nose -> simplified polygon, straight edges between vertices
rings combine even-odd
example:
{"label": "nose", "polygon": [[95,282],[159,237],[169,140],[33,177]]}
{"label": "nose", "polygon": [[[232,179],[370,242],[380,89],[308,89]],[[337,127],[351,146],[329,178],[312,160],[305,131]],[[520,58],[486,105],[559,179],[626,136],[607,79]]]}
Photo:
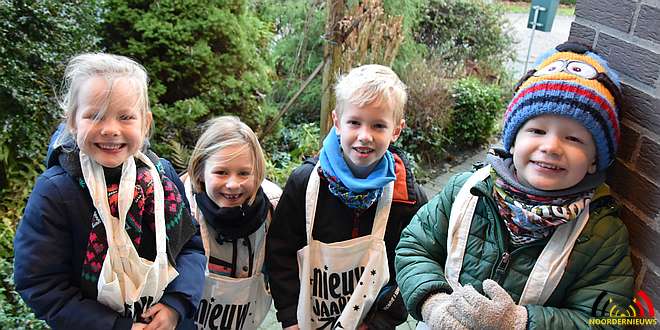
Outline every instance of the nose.
{"label": "nose", "polygon": [[369,143],[373,141],[373,135],[369,128],[364,126],[367,126],[365,125],[362,126],[358,134],[358,139],[361,143],[365,144]]}
{"label": "nose", "polygon": [[560,156],[563,152],[562,143],[560,137],[553,134],[547,134],[544,139],[540,147],[541,151],[547,154],[555,156]]}
{"label": "nose", "polygon": [[234,175],[230,175],[227,180],[225,186],[229,189],[235,189],[239,188],[242,182],[240,178],[238,176]]}
{"label": "nose", "polygon": [[104,119],[98,124],[101,125],[101,135],[106,136],[119,136],[119,126],[116,120],[110,119]]}

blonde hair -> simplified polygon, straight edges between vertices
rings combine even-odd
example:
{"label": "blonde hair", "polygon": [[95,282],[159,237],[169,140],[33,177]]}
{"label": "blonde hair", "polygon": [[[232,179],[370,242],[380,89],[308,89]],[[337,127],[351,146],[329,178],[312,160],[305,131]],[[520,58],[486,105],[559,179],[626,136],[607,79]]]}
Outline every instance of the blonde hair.
{"label": "blonde hair", "polygon": [[404,118],[404,107],[407,100],[407,89],[405,85],[399,78],[396,73],[386,66],[373,64],[353,68],[348,74],[341,76],[335,86],[336,106],[335,110],[339,118],[347,104],[351,104],[359,107],[363,107],[376,102],[385,102],[392,107],[393,111],[395,124],[398,124]]}
{"label": "blonde hair", "polygon": [[[191,156],[188,168],[188,174],[192,184],[193,192],[200,193],[205,191],[204,176],[204,169],[206,161],[214,154],[223,149],[234,146],[242,146],[249,147],[253,161],[253,166],[255,185],[258,188],[265,177],[265,173],[266,161],[261,147],[257,137],[250,127],[241,121],[238,117],[232,116],[221,116],[209,120],[205,125],[205,130],[197,142]],[[253,203],[257,190],[256,188],[249,200],[249,203]]]}
{"label": "blonde hair", "polygon": [[[124,56],[102,53],[87,53],[75,56],[69,61],[65,70],[61,95],[59,99],[60,108],[64,111],[64,122],[67,127],[60,135],[54,145],[55,147],[66,144],[76,145],[76,139],[72,132],[75,127],[75,122],[79,106],[78,99],[81,87],[91,78],[102,78],[107,82],[109,91],[111,91],[116,80],[122,78],[127,79],[133,86],[137,93],[136,107],[140,110],[140,114],[143,120],[143,132],[146,139],[152,127],[147,127],[146,115],[150,110],[148,96],[148,77],[145,69],[137,62]],[[106,109],[101,109],[96,118],[101,118]]]}

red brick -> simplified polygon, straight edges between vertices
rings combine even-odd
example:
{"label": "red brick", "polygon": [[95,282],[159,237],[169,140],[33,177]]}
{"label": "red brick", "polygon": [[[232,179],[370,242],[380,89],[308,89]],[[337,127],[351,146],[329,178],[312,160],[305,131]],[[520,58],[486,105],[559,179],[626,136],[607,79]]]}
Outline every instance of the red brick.
{"label": "red brick", "polygon": [[617,152],[617,156],[622,160],[626,162],[630,162],[636,149],[639,142],[640,134],[636,131],[627,125],[622,123],[620,127],[621,127],[621,142],[619,148]]}
{"label": "red brick", "polygon": [[615,192],[618,195],[625,199],[625,202],[632,204],[650,219],[655,219],[660,213],[660,188],[654,183],[643,177],[638,173],[632,171],[622,163],[618,159],[608,172],[608,182]]}

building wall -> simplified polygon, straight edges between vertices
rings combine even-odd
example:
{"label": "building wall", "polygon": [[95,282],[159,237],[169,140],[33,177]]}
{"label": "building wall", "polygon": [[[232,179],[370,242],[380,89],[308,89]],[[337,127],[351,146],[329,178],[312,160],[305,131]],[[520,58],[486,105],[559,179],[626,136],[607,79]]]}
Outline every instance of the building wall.
{"label": "building wall", "polygon": [[660,30],[660,0],[577,0],[575,19],[571,27],[569,40],[591,45],[597,52],[607,59],[609,63],[621,76],[624,98],[624,105],[620,112],[622,139],[617,159],[610,171],[608,182],[622,205],[621,216],[629,231],[636,276],[636,289],[642,289],[648,294],[658,310],[660,303]]}

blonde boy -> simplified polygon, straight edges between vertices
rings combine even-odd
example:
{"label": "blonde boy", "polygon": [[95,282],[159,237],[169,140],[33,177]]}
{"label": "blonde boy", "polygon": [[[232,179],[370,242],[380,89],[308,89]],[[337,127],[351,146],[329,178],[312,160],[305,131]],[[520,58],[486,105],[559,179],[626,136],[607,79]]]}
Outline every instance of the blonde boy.
{"label": "blonde boy", "polygon": [[[284,328],[315,328],[324,326],[354,328],[365,325],[377,328],[391,328],[405,321],[407,315],[394,280],[393,253],[401,232],[418,208],[426,202],[426,197],[415,182],[406,160],[391,144],[397,140],[404,126],[403,111],[406,99],[406,87],[392,70],[380,65],[366,65],[354,69],[340,79],[335,87],[337,106],[333,114],[334,126],[326,138],[318,158],[308,160],[291,174],[274,215],[272,228],[267,238],[267,263],[271,277],[273,300],[278,311],[277,316]],[[343,253],[347,255],[342,258],[336,256]]]}

